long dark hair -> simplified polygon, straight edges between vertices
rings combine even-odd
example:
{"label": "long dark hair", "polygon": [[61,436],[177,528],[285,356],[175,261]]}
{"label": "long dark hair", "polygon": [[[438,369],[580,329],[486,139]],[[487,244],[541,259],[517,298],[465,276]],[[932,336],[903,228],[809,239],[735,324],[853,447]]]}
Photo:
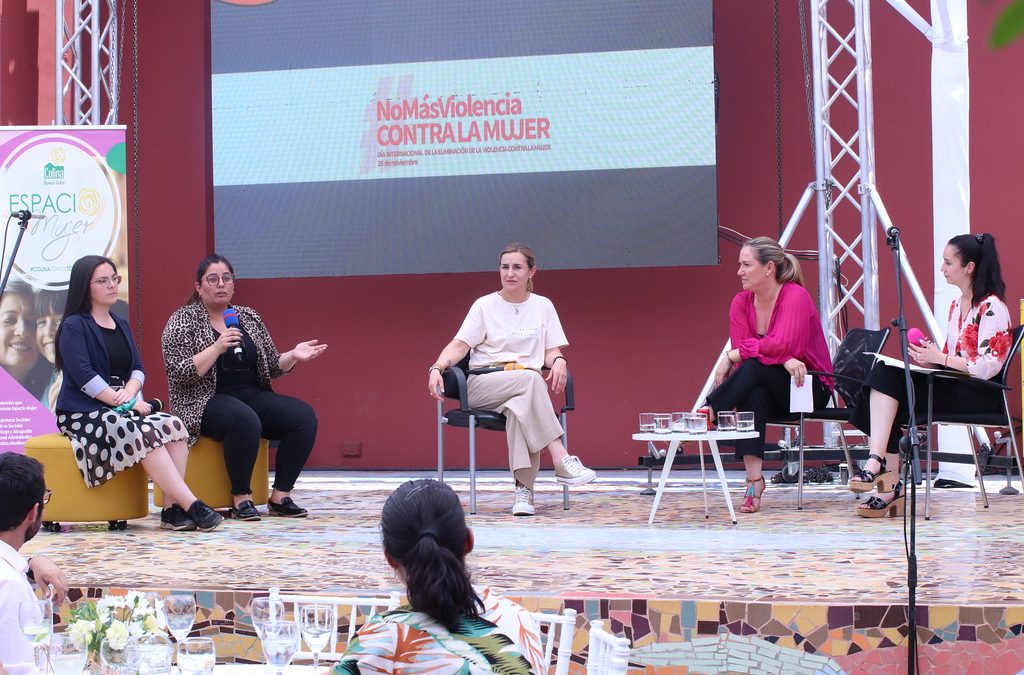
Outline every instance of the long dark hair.
{"label": "long dark hair", "polygon": [[[63,314],[64,319],[76,313],[91,313],[92,306],[90,292],[91,278],[96,268],[104,263],[112,266],[113,274],[117,274],[117,267],[111,259],[98,255],[88,255],[80,258],[73,264],[70,275],[66,302]],[[55,354],[54,369],[58,371],[62,369],[62,363],[61,352],[59,347],[64,323],[63,319],[55,337]]]}
{"label": "long dark hair", "polygon": [[[202,259],[197,267],[196,276],[196,283],[201,285],[204,277],[209,267],[214,264],[218,263],[222,263],[226,265],[231,273],[234,274],[234,269],[228,259],[221,255],[214,252]],[[200,298],[198,290],[194,289],[185,304],[194,304],[200,302]]]}
{"label": "long dark hair", "polygon": [[453,632],[457,630],[459,615],[478,616],[482,603],[472,586],[469,573],[465,565],[466,544],[469,534],[460,500],[448,485],[430,479],[405,482],[387,500],[382,510],[381,527],[384,548],[393,561],[401,565],[404,571],[408,598],[414,610],[427,614]]}
{"label": "long dark hair", "polygon": [[975,263],[975,269],[972,278],[972,306],[976,306],[987,296],[994,295],[1005,303],[1005,283],[1003,279],[994,237],[987,233],[957,235],[947,243],[957,249],[962,267],[971,262]]}

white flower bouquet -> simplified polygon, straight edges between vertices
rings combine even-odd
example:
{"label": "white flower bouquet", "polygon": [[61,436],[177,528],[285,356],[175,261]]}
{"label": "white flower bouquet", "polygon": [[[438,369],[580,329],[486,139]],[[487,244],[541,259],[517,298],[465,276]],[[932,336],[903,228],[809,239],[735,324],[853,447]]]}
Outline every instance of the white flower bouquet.
{"label": "white flower bouquet", "polygon": [[89,654],[90,661],[98,662],[101,643],[106,638],[111,649],[123,650],[130,638],[145,634],[162,634],[159,608],[142,593],[130,590],[127,594],[106,596],[94,602],[81,602],[72,609],[68,627],[68,631],[73,639],[85,645]]}

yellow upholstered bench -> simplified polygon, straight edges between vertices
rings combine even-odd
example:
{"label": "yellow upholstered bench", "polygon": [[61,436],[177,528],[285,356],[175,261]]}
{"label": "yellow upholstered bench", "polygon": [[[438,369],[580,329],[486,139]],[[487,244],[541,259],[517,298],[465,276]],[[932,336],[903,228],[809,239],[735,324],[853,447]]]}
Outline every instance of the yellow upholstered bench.
{"label": "yellow upholstered bench", "polygon": [[78,468],[70,440],[61,434],[53,433],[30,438],[25,444],[24,454],[40,461],[44,467],[46,486],[54,492],[43,511],[43,520],[51,531],[60,531],[60,522],[85,522],[108,521],[110,529],[126,529],[126,520],[146,517],[149,512],[148,477],[140,463],[118,474],[104,484],[91,488],[87,487]]}
{"label": "yellow upholstered bench", "polygon": [[[222,443],[207,437],[200,437],[199,441],[190,449],[185,477],[186,483],[195,495],[210,507],[216,509],[225,509],[233,506],[231,487],[224,460]],[[269,474],[268,441],[262,438],[251,480],[254,503],[258,505],[266,504],[269,498]],[[164,497],[162,491],[154,485],[154,504],[160,507],[164,506]]]}

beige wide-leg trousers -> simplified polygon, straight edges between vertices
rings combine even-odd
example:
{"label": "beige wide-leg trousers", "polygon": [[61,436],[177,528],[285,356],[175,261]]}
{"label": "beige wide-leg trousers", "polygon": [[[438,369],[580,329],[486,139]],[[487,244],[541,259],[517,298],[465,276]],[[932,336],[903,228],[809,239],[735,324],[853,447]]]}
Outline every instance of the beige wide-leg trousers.
{"label": "beige wide-leg trousers", "polygon": [[497,411],[505,415],[510,468],[516,481],[532,490],[540,467],[540,450],[562,436],[563,432],[548,395],[545,381],[538,372],[531,370],[513,370],[470,376],[468,383],[468,402],[471,407]]}

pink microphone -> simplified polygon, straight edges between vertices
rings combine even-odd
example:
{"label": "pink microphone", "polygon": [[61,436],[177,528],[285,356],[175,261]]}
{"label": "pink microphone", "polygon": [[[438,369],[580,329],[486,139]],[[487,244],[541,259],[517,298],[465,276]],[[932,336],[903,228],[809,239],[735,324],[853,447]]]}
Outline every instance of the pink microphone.
{"label": "pink microphone", "polygon": [[909,329],[907,334],[909,343],[919,347],[923,345],[923,342],[927,340],[927,338],[921,330],[915,327]]}

